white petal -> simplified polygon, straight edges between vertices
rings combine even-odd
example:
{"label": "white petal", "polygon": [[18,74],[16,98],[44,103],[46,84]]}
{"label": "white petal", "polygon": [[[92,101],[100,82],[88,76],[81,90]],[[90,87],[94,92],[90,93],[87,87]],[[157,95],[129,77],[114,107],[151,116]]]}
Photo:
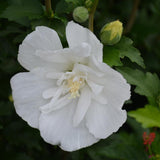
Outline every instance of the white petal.
{"label": "white petal", "polygon": [[83,119],[90,105],[91,101],[91,93],[90,89],[86,86],[81,90],[80,98],[79,98],[75,114],[73,118],[73,124],[74,126],[78,126],[79,124]]}
{"label": "white petal", "polygon": [[[56,88],[58,89],[56,90],[54,96],[50,101],[50,102],[40,107],[41,112],[50,112],[51,111],[53,107],[52,107],[56,102],[62,93],[62,88],[58,87],[60,88]],[[43,93],[44,95],[44,92]]]}
{"label": "white petal", "polygon": [[99,92],[103,92],[102,91],[104,87],[104,86],[97,84],[90,80],[87,80],[87,82],[90,87],[96,96],[97,95],[101,93]]}
{"label": "white petal", "polygon": [[94,59],[94,63],[92,60],[92,68],[94,68],[95,72],[102,72],[106,75],[99,79],[93,79],[94,82],[99,84],[104,85],[103,93],[106,97],[109,105],[111,105],[118,108],[122,108],[124,102],[130,98],[130,86],[123,77],[120,73],[110,67],[106,64],[104,63],[100,63],[95,60]]}
{"label": "white petal", "polygon": [[90,133],[92,133],[95,137],[100,138],[106,138],[112,134],[112,133],[117,131],[122,125],[125,122],[127,117],[126,112],[127,111],[119,109],[112,107],[114,106],[104,105],[100,104],[94,101],[93,102],[91,105],[93,107],[90,107],[86,115],[86,124],[89,129]]}
{"label": "white petal", "polygon": [[71,101],[71,99],[69,99],[70,95],[71,94],[68,94],[58,99],[56,103],[54,105],[53,111],[58,109],[62,109],[60,108],[67,106]]}
{"label": "white petal", "polygon": [[21,119],[23,119],[28,122],[29,125],[33,127],[38,128],[39,122],[39,116],[40,114],[39,107],[47,103],[48,103],[48,101],[44,99],[43,100],[42,94],[44,90],[52,86],[52,82],[45,79],[41,79],[33,74],[28,72],[25,73],[20,73],[15,75],[11,80],[12,93],[14,101],[14,104],[17,114],[23,118]]}
{"label": "white petal", "polygon": [[36,50],[54,50],[61,49],[62,47],[60,40],[57,33],[52,29],[48,28],[49,27],[40,26],[35,28],[37,29],[28,35],[27,36],[22,43],[19,48],[18,60],[22,66],[29,70],[30,70],[36,67],[40,67],[46,65],[46,63],[40,58],[35,55]]}
{"label": "white petal", "polygon": [[68,61],[65,57],[65,55],[61,54],[62,53],[64,49],[61,49],[60,51],[62,52],[58,53],[60,52],[56,52],[59,51],[59,50],[56,51],[48,50],[36,50],[35,54],[37,57],[41,57],[40,58],[49,62],[65,63],[69,62]]}
{"label": "white petal", "polygon": [[68,23],[66,29],[66,35],[68,43],[70,47],[76,46],[84,42],[85,42],[91,45],[91,52],[98,60],[102,62],[102,50],[103,46],[94,34],[88,29],[83,27],[78,24],[73,22],[74,21],[72,21]]}
{"label": "white petal", "polygon": [[[46,53],[46,51],[42,51],[44,52],[43,55],[38,53],[36,54],[42,55],[41,57],[47,58],[48,61],[54,62],[58,62],[62,63],[71,62],[73,63],[78,62],[83,62],[86,58],[90,56],[91,48],[92,47],[88,44],[86,43],[82,43],[78,45],[73,47],[61,49],[59,50],[53,51],[53,53],[48,56]],[[51,50],[50,52],[52,52]]]}
{"label": "white petal", "polygon": [[55,88],[50,88],[44,91],[42,95],[44,99],[48,99],[53,97],[55,94],[57,90],[56,86]]}
{"label": "white petal", "polygon": [[50,72],[48,73],[47,73],[46,77],[49,78],[54,79],[58,79],[62,77],[65,73],[61,72],[57,73],[59,72]]}
{"label": "white petal", "polygon": [[122,108],[123,105],[125,101],[129,99],[131,94],[130,90],[130,86],[122,76],[120,73],[110,68],[109,67],[106,73],[105,82],[105,86],[103,92],[106,97],[107,97],[108,103],[108,104],[113,106],[117,108]]}
{"label": "white petal", "polygon": [[[39,58],[40,58],[45,61],[46,61],[46,64],[49,65],[48,63],[52,63],[51,64],[50,68],[56,68],[56,70],[59,70],[59,68],[62,68],[61,71],[64,67],[64,70],[71,70],[73,66],[74,63],[87,63],[88,61],[88,57],[90,56],[91,46],[86,43],[81,43],[81,44],[72,48],[66,48],[53,51],[51,50],[36,50],[35,55]],[[56,64],[56,66],[54,67],[51,66],[54,64]]]}
{"label": "white petal", "polygon": [[72,103],[63,108],[59,110],[54,111],[47,114],[41,114],[40,118],[40,122],[39,127],[40,125],[40,131],[41,135],[44,139],[47,142],[54,145],[59,145],[63,150],[70,151],[78,150],[78,149],[89,146],[98,141],[98,139],[97,139],[89,133],[87,128],[85,126],[84,122],[80,122],[82,123],[77,127],[73,127],[73,116],[75,111],[76,101],[72,101]]}
{"label": "white petal", "polygon": [[102,63],[97,60],[94,56],[90,56],[88,64],[88,66],[95,70],[95,71],[99,72],[106,73],[106,69],[107,71],[109,67],[110,69],[111,67],[107,65],[108,64],[102,62]]}
{"label": "white petal", "polygon": [[76,63],[74,66],[73,71],[74,72],[76,73],[77,72],[87,73],[88,74],[88,78],[92,80],[93,78],[98,77],[98,78],[104,76],[104,74],[93,69],[92,68],[85,65]]}
{"label": "white petal", "polygon": [[114,79],[114,78],[111,80],[106,80],[106,87],[105,85],[103,94],[107,97],[108,103],[108,104],[113,106],[114,107],[118,108],[122,108],[123,105],[125,101],[129,99],[130,97],[130,85],[125,82],[123,82],[120,78]]}
{"label": "white petal", "polygon": [[69,99],[70,94],[68,94],[58,99],[53,98],[49,103],[41,107],[40,108],[41,112],[44,113],[48,113],[62,108],[63,107],[64,107],[71,102],[71,99]]}
{"label": "white petal", "polygon": [[103,92],[97,95],[93,94],[92,95],[92,99],[94,99],[96,101],[101,104],[107,104],[108,102],[107,98],[104,94]]}
{"label": "white petal", "polygon": [[88,43],[82,42],[83,43],[76,45],[78,46],[71,47],[72,51],[72,52],[75,56],[82,57],[86,57],[90,56],[91,51],[91,47]]}

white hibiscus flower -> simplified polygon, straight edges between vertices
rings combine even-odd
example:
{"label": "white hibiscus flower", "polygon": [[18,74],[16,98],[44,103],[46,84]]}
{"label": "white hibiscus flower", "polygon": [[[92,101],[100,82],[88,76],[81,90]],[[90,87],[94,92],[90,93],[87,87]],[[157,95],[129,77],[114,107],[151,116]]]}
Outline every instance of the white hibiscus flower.
{"label": "white hibiscus flower", "polygon": [[96,142],[107,137],[118,130],[126,120],[126,111],[122,109],[123,103],[130,98],[130,87],[120,73],[119,73],[111,68],[106,64],[102,62],[102,50],[103,46],[93,33],[89,30],[71,21],[68,24],[66,28],[66,35],[69,46],[69,48],[63,48],[56,32],[48,27],[40,26],[26,37],[19,48],[18,60],[23,67],[30,72],[17,73],[11,80],[11,87],[12,87],[14,103],[17,114],[23,118],[31,126],[39,129],[41,135],[45,141],[51,144],[58,145],[64,150],[69,151],[73,151],[91,145]]}

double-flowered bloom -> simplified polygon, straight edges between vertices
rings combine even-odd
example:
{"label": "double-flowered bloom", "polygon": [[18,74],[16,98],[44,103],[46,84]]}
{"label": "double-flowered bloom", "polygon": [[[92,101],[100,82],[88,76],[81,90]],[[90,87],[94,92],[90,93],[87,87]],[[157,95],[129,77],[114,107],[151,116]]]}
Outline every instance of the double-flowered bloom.
{"label": "double-flowered bloom", "polygon": [[17,114],[23,118],[31,126],[39,129],[41,135],[45,141],[51,144],[58,145],[64,150],[68,151],[72,151],[91,145],[96,142],[107,137],[118,130],[126,120],[126,111],[122,109],[124,102],[130,98],[130,87],[120,73],[119,73],[111,68],[106,64],[102,62],[103,46],[93,33],[87,29],[71,21],[67,24],[66,31],[66,37],[70,48],[63,48],[56,32],[48,27],[40,26],[26,37],[19,48],[18,60],[23,67],[30,72],[17,73],[11,80],[11,84],[14,103]]}

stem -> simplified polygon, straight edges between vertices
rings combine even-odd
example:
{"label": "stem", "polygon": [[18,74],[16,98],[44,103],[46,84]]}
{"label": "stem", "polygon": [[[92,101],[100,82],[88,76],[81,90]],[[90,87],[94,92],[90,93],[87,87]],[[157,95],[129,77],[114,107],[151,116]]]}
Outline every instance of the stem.
{"label": "stem", "polygon": [[152,155],[152,153],[150,145],[148,143],[148,149],[149,155]]}
{"label": "stem", "polygon": [[140,1],[141,0],[134,0],[134,2],[130,17],[128,22],[124,31],[124,34],[128,33],[128,31],[129,33],[134,23],[136,16],[136,15]]}
{"label": "stem", "polygon": [[89,28],[93,33],[94,28],[93,30],[94,16],[95,13],[99,0],[94,0],[94,3],[91,9],[89,16]]}
{"label": "stem", "polygon": [[54,15],[51,5],[51,0],[45,0],[46,12],[49,17],[52,18]]}
{"label": "stem", "polygon": [[150,157],[151,155],[151,160],[153,160],[153,156],[152,158],[153,155],[150,144],[148,144],[148,152]]}

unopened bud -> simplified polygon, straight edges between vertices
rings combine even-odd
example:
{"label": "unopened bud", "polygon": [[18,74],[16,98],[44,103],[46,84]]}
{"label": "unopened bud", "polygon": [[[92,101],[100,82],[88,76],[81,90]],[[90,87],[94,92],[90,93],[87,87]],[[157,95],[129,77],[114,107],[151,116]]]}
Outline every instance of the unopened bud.
{"label": "unopened bud", "polygon": [[73,12],[73,16],[74,20],[80,23],[82,23],[86,21],[88,19],[89,15],[88,11],[85,7],[81,6],[76,8],[75,8]]}
{"label": "unopened bud", "polygon": [[85,3],[86,8],[90,11],[93,5],[94,0],[86,0]]}
{"label": "unopened bud", "polygon": [[101,38],[102,43],[106,44],[107,45],[113,45],[117,43],[121,38],[123,30],[123,24],[118,20],[116,21],[114,21],[106,24],[101,30],[100,36]]}

